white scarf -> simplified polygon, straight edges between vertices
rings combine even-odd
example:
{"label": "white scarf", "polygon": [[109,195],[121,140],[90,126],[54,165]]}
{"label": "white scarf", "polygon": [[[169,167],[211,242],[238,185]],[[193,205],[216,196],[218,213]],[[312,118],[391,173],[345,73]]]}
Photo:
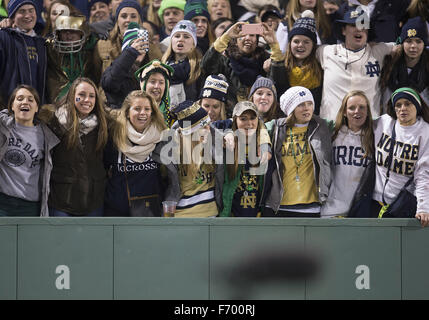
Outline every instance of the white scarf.
{"label": "white scarf", "polygon": [[130,159],[137,162],[141,163],[145,161],[155,148],[156,144],[161,140],[161,133],[154,124],[150,124],[142,133],[137,132],[129,121],[127,121],[127,136],[128,138],[125,147],[122,147],[120,151],[126,155]]}
{"label": "white scarf", "polygon": [[[80,137],[89,133],[96,128],[98,124],[98,119],[95,113],[91,114],[87,117],[83,119],[79,119],[79,137]],[[66,130],[70,130],[71,128],[72,127],[67,127],[69,116],[67,108],[63,106],[56,110],[55,114],[59,122]]]}

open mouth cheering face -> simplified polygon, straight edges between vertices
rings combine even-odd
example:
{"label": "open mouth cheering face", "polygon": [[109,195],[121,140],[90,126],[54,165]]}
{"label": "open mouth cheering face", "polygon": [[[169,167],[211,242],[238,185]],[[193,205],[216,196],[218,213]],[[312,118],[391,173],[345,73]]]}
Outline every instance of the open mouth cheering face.
{"label": "open mouth cheering face", "polygon": [[35,98],[31,92],[24,88],[20,88],[17,92],[14,100],[12,106],[12,110],[15,116],[15,120],[18,124],[28,126],[32,126],[35,114],[38,110],[38,106]]}
{"label": "open mouth cheering face", "polygon": [[345,37],[345,40],[346,48],[352,50],[358,50],[362,48],[367,44],[368,34],[368,30],[366,29],[359,29],[354,25],[347,24],[343,29],[342,33]]}

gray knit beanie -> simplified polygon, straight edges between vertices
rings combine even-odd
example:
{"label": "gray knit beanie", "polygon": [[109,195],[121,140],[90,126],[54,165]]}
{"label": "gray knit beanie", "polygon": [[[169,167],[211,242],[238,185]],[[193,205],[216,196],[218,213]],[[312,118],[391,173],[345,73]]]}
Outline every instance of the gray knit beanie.
{"label": "gray knit beanie", "polygon": [[248,99],[250,100],[255,91],[261,87],[270,89],[273,92],[274,96],[276,102],[277,100],[277,94],[275,86],[272,80],[271,79],[260,76],[258,76],[258,77],[252,86],[250,91]]}

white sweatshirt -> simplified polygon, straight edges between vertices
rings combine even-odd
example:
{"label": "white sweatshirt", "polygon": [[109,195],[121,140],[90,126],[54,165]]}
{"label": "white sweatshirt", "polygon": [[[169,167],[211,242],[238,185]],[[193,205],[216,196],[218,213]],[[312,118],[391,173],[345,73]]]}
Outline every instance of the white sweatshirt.
{"label": "white sweatshirt", "polygon": [[[396,142],[393,157],[393,163],[390,170],[390,177],[388,182],[384,191],[384,196],[386,203],[390,204],[397,196],[402,188],[414,173],[415,192],[414,193],[417,198],[417,213],[422,212],[429,213],[429,124],[424,121],[420,116],[413,126],[401,126],[397,121],[396,128]],[[383,201],[383,190],[386,179],[387,169],[386,158],[388,157],[391,142],[392,130],[395,120],[388,115],[384,115],[374,121],[374,126],[376,165],[376,181],[373,198],[378,201]]]}
{"label": "white sweatshirt", "polygon": [[378,117],[381,113],[380,102],[380,91],[378,87],[378,82],[384,57],[392,51],[395,43],[378,43],[373,45],[366,44],[366,47],[356,52],[346,49],[344,44],[327,45],[323,45],[318,48],[316,52],[317,59],[320,61],[321,66],[324,71],[323,90],[320,112],[321,117],[328,120],[334,120],[341,105],[342,100],[347,93],[352,90],[363,90],[370,101],[371,113],[374,118]]}
{"label": "white sweatshirt", "polygon": [[363,157],[365,153],[362,147],[361,140],[361,131],[355,132],[349,130],[347,126],[342,126],[332,145],[332,174],[333,180],[330,187],[328,199],[321,209],[321,217],[347,216],[349,210],[355,193],[365,169],[368,164],[368,159]]}

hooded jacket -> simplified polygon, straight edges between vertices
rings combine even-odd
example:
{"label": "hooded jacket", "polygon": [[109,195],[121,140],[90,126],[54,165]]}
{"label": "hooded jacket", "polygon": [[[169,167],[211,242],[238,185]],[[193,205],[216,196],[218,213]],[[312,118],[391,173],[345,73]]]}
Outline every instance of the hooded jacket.
{"label": "hooded jacket", "polygon": [[[319,201],[321,204],[326,201],[329,193],[329,189],[331,181],[331,169],[330,167],[332,154],[331,151],[330,133],[326,122],[322,119],[314,115],[308,125],[308,137],[313,163],[316,188],[317,188]],[[267,190],[267,198],[265,202],[265,206],[272,209],[275,213],[279,210],[280,204],[285,191],[283,185],[282,179],[285,168],[282,161],[281,150],[287,134],[286,118],[276,119],[272,131],[273,156],[270,162],[271,165],[266,175],[266,179],[271,180],[268,185],[271,185],[270,190]]]}
{"label": "hooded jacket", "polygon": [[0,104],[3,103],[5,107],[9,97],[18,84],[26,84],[36,88],[41,100],[41,105],[46,103],[45,89],[46,79],[47,57],[44,37],[34,36],[38,58],[37,68],[38,72],[38,79],[36,83],[32,82],[30,63],[27,52],[27,46],[24,39],[24,35],[13,29],[8,28],[0,30]]}

